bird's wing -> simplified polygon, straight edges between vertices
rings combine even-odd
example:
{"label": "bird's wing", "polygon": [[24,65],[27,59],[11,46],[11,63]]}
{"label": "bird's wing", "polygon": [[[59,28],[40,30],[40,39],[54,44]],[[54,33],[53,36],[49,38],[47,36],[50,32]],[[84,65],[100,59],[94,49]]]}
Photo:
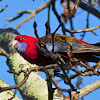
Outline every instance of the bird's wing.
{"label": "bird's wing", "polygon": [[[55,34],[55,36],[53,37],[54,41],[52,43],[52,36],[50,35],[49,35],[46,37],[42,37],[41,39],[44,43],[45,41],[46,46],[50,52],[51,50],[52,52],[53,47],[54,48],[54,52],[67,52],[67,48],[71,49],[70,50],[70,52],[75,53],[86,53],[90,52],[97,53],[99,52],[100,54],[100,47],[98,46],[93,45],[89,44],[88,43],[78,39],[74,37],[63,35],[59,34]],[[71,46],[72,44],[72,48]]]}
{"label": "bird's wing", "polygon": [[100,47],[92,45],[83,45],[76,47],[77,46],[73,46],[72,54],[73,53],[86,53],[91,52],[96,53],[100,53]]}

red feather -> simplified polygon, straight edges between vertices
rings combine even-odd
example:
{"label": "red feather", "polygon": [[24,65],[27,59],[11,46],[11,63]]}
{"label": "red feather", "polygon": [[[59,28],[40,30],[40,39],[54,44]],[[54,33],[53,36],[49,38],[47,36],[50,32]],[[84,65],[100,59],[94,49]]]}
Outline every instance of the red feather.
{"label": "red feather", "polygon": [[[62,39],[62,35],[63,36],[72,44],[73,51],[72,49],[73,58],[74,57],[80,60],[88,62],[98,62],[99,60],[99,58],[95,57],[99,55],[100,55],[100,48],[97,46],[91,45],[88,43],[84,41],[78,39],[74,37],[68,36],[57,34],[54,37],[55,52],[57,52],[62,55],[64,56],[62,56],[64,59],[66,63],[68,59],[67,60],[67,56],[68,56],[66,52],[67,52],[67,48],[70,48],[70,46],[66,41]],[[15,37],[15,41],[16,40],[20,43],[26,43],[27,47],[25,52],[21,53],[22,56],[28,61],[33,64],[36,64],[40,66],[44,66],[49,64],[53,64],[54,63],[53,59],[49,56],[44,56],[40,49],[38,44],[38,40],[37,38],[25,35],[17,35],[19,36]],[[50,35],[48,35],[46,40],[45,41],[45,36],[41,38],[40,39],[44,42],[46,42],[48,50],[49,48],[52,49],[52,36]],[[20,48],[19,49],[20,51]]]}

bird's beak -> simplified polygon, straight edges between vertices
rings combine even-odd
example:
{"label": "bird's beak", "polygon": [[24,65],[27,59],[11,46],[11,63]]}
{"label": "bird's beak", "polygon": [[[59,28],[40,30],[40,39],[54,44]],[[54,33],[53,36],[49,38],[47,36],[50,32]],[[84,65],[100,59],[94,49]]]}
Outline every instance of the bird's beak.
{"label": "bird's beak", "polygon": [[17,40],[13,40],[12,42],[12,46],[16,49],[16,44],[19,42]]}

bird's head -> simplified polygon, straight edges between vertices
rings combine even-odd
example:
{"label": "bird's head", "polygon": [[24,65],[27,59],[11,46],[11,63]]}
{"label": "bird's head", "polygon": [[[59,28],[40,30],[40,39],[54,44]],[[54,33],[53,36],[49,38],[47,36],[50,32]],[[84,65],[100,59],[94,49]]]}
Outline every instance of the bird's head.
{"label": "bird's head", "polygon": [[19,35],[15,37],[15,41],[16,40],[21,43],[25,42],[26,43],[32,42],[35,43],[37,42],[37,38],[31,36],[25,35]]}
{"label": "bird's head", "polygon": [[32,54],[33,52],[33,55],[36,55],[37,53],[38,44],[37,43],[38,39],[34,37],[25,35],[19,35],[15,37],[14,41],[14,43],[15,41],[14,46],[17,50],[19,52],[26,55],[30,55],[30,52]]}

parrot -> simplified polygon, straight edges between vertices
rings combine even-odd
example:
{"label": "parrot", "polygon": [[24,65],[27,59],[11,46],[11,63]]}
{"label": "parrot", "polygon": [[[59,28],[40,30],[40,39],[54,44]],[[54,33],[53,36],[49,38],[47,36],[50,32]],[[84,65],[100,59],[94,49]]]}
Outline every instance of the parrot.
{"label": "parrot", "polygon": [[[100,59],[99,57],[100,55],[100,49],[99,45],[91,44],[88,43],[84,41],[71,36],[67,36],[62,34],[57,34],[51,35],[53,34],[49,34],[46,36],[44,36],[40,38],[40,41],[44,43],[46,47],[49,51],[54,53],[56,56],[56,54],[61,55],[61,56],[64,60],[66,63],[68,60],[68,50],[69,48],[70,55],[75,58],[76,58],[80,61],[87,62],[93,62],[97,63]],[[44,47],[43,49],[43,44],[39,45],[40,44],[38,39],[34,37],[26,35],[17,35],[14,40],[15,41],[16,41],[14,45],[14,46],[16,49],[24,59],[28,61],[29,63],[38,65],[39,66],[45,66],[50,64],[54,64],[55,63],[52,57],[48,55],[45,55],[43,52],[47,53],[47,51]],[[42,51],[41,49],[42,47]]]}

